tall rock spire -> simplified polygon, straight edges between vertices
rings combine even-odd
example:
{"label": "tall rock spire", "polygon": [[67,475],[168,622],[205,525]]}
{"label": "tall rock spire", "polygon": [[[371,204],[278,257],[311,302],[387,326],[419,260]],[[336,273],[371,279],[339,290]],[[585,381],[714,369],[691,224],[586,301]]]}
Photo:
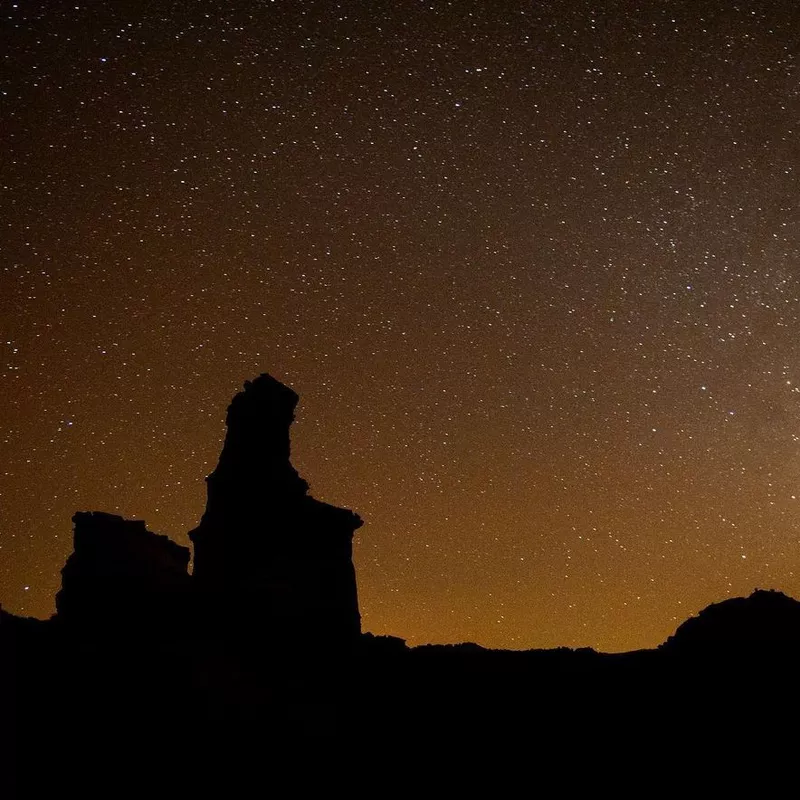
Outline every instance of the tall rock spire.
{"label": "tall rock spire", "polygon": [[352,536],[363,521],[354,512],[317,501],[308,494],[308,486],[291,464],[289,431],[298,397],[295,392],[267,374],[245,383],[244,390],[236,395],[228,409],[226,438],[216,469],[207,477],[208,504],[199,526],[189,534],[194,546],[194,582],[211,604],[221,612],[262,628],[265,635],[276,640],[346,642],[361,632],[352,552]]}

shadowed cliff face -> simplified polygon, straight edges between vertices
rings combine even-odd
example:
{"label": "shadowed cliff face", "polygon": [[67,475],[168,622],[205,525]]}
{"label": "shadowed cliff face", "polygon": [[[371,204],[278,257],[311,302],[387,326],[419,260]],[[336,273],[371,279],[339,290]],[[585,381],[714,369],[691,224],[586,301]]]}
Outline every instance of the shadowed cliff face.
{"label": "shadowed cliff face", "polygon": [[289,431],[298,397],[292,390],[266,374],[246,384],[232,402],[227,413],[227,434],[217,467],[207,479],[208,503],[200,525],[189,534],[195,546],[194,580],[212,608],[265,630],[271,638],[345,641],[361,633],[352,550],[352,534],[363,523],[355,513],[316,500],[308,495],[308,486],[291,464]]}

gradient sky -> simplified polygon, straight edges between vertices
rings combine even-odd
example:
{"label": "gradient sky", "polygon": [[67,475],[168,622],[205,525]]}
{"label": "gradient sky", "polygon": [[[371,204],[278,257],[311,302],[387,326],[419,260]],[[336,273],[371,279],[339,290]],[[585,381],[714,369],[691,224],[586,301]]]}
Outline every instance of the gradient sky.
{"label": "gradient sky", "polygon": [[70,546],[72,512],[97,509],[145,519],[149,528],[185,544],[205,505],[203,478],[217,462],[227,403],[244,381],[266,370],[302,395],[293,434],[293,459],[317,498],[355,509],[365,520],[354,548],[364,628],[421,643],[471,640],[494,647],[591,646],[611,651],[656,645],[706,604],[763,587],[800,596],[800,275],[797,198],[800,20],[795,2],[498,2],[340,2],[25,2],[0,2],[2,153],[0,316],[0,603],[12,612],[48,616]]}

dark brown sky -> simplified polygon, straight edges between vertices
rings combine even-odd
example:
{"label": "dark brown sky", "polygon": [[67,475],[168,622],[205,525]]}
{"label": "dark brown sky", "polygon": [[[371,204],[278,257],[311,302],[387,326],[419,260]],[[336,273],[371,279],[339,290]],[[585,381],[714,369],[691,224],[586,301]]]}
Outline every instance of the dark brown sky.
{"label": "dark brown sky", "polygon": [[294,436],[294,461],[318,498],[356,509],[366,520],[355,549],[365,629],[418,642],[472,640],[495,647],[590,646],[613,650],[655,645],[704,604],[763,586],[800,596],[800,261],[798,257],[798,16],[794,2],[302,2],[48,2],[2,3],[2,268],[0,290],[0,442],[0,602],[11,612],[48,615],[71,544],[71,514],[78,509],[116,510],[182,542],[203,511],[204,483],[221,445],[225,407],[244,380],[267,370],[302,395]]}

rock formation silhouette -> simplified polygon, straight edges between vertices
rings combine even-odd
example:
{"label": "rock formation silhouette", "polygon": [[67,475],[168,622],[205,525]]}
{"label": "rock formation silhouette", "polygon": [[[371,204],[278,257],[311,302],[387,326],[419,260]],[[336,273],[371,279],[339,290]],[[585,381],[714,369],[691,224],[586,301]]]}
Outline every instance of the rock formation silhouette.
{"label": "rock formation silhouette", "polygon": [[129,633],[134,629],[167,630],[176,626],[211,625],[230,634],[255,632],[275,649],[300,647],[313,643],[314,648],[346,648],[358,640],[361,630],[352,546],[353,533],[363,523],[356,513],[315,500],[290,461],[290,428],[298,398],[296,392],[264,373],[235,396],[227,412],[227,433],[217,467],[207,479],[207,506],[199,525],[189,534],[195,549],[193,575],[188,574],[190,550],[147,530],[144,523],[101,512],[78,512],[74,517],[74,550],[62,571],[62,587],[56,598],[57,622],[67,626]]}
{"label": "rock formation silhouette", "polygon": [[106,634],[129,634],[133,628],[154,631],[184,624],[189,597],[189,549],[178,545],[167,537],[147,531],[144,521],[126,520],[120,516],[99,512],[79,512],[74,515],[74,550],[62,570],[62,587],[56,597],[57,618],[61,623],[75,627],[105,630]]}
{"label": "rock formation silhouette", "polygon": [[290,428],[298,398],[296,392],[264,373],[235,396],[227,411],[227,434],[217,467],[207,478],[207,507],[200,523],[190,534],[195,550],[193,579],[207,607],[269,634],[272,641],[287,644],[312,641],[323,646],[352,643],[361,632],[355,572],[352,560],[352,538],[362,521],[354,512],[318,501],[308,494],[308,486],[290,463]]}

